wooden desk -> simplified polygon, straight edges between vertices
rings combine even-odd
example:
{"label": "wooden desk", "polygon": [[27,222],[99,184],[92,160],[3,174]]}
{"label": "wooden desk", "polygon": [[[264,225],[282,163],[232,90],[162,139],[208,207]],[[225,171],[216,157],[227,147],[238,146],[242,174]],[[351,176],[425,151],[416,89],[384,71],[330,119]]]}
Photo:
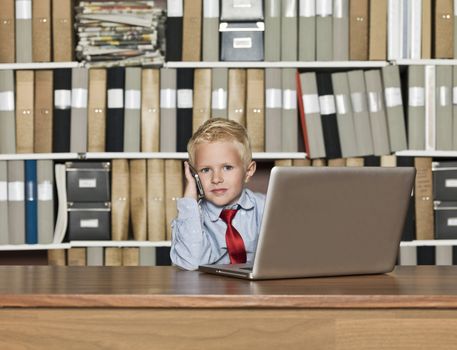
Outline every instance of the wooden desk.
{"label": "wooden desk", "polygon": [[92,267],[2,266],[0,270],[0,349],[195,349],[397,349],[457,349],[457,267],[398,267],[393,273],[385,275],[264,281],[254,282],[178,270],[172,267]]}

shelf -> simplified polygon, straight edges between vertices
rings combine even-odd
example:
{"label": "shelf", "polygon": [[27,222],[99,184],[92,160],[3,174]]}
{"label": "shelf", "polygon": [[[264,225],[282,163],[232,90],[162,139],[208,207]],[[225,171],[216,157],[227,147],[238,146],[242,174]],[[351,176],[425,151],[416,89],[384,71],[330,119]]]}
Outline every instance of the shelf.
{"label": "shelf", "polygon": [[457,60],[455,59],[419,59],[415,60],[411,59],[402,59],[398,60],[391,60],[392,64],[403,65],[457,65]]}
{"label": "shelf", "polygon": [[256,62],[167,62],[164,64],[164,68],[357,68],[380,67],[389,65],[390,63],[386,61],[286,61],[270,62],[258,61]]}
{"label": "shelf", "polygon": [[0,160],[37,160],[44,159],[55,160],[80,159],[81,155],[77,153],[24,153],[22,154],[0,154]]}
{"label": "shelf", "polygon": [[40,250],[61,249],[68,249],[72,246],[68,243],[62,243],[60,244],[30,244],[8,245],[0,245],[0,251],[13,251],[34,250]]}
{"label": "shelf", "polygon": [[154,241],[156,242],[148,241],[138,241],[130,240],[128,241],[71,241],[70,243],[71,247],[171,247],[171,241]]}
{"label": "shelf", "polygon": [[453,157],[457,157],[457,151],[435,151],[415,150],[408,150],[404,151],[401,151],[394,153],[398,156],[421,157],[447,157],[451,158]]}
{"label": "shelf", "polygon": [[[187,152],[116,152],[94,153],[88,152],[90,153],[81,154],[81,159],[180,159],[184,160],[189,158]],[[290,159],[306,159],[306,153],[300,152],[253,152],[253,159],[260,160]]]}
{"label": "shelf", "polygon": [[35,69],[33,70],[40,69],[47,69],[70,68],[74,68],[84,66],[79,62],[73,61],[71,62],[45,62],[23,63],[4,63],[0,64],[0,70],[22,70]]}
{"label": "shelf", "polygon": [[452,246],[456,245],[457,247],[457,240],[415,240],[413,241],[404,241],[400,243],[400,246],[416,246],[414,247],[421,246]]}

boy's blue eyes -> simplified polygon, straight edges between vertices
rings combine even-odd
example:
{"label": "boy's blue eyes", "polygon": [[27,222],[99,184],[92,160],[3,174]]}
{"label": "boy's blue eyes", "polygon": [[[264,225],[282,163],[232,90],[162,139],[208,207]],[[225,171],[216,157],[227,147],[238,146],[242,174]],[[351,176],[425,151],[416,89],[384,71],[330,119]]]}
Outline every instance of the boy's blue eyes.
{"label": "boy's blue eyes", "polygon": [[[230,165],[226,165],[222,168],[227,171],[228,171],[233,169],[234,167]],[[210,170],[210,168],[203,168],[199,170],[201,171],[199,172],[204,173],[208,173]]]}

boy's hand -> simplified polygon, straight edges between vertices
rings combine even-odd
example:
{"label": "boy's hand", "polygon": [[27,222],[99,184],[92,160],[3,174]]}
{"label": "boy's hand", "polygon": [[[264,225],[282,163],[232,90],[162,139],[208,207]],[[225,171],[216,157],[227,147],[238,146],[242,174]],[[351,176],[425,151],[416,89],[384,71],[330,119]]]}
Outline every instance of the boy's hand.
{"label": "boy's hand", "polygon": [[188,161],[184,161],[184,169],[186,181],[185,189],[184,193],[184,197],[191,198],[198,200],[196,184],[195,180],[191,173]]}

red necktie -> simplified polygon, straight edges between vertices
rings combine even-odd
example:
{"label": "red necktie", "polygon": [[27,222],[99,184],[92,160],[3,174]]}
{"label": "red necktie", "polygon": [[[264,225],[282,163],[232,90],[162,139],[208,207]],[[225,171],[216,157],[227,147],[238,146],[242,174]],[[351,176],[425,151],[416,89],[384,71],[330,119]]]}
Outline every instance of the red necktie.
{"label": "red necktie", "polygon": [[221,211],[220,217],[227,225],[226,235],[225,238],[231,264],[242,263],[246,263],[246,252],[244,243],[242,238],[238,231],[232,226],[232,220],[236,214],[237,210],[233,209],[225,209]]}

